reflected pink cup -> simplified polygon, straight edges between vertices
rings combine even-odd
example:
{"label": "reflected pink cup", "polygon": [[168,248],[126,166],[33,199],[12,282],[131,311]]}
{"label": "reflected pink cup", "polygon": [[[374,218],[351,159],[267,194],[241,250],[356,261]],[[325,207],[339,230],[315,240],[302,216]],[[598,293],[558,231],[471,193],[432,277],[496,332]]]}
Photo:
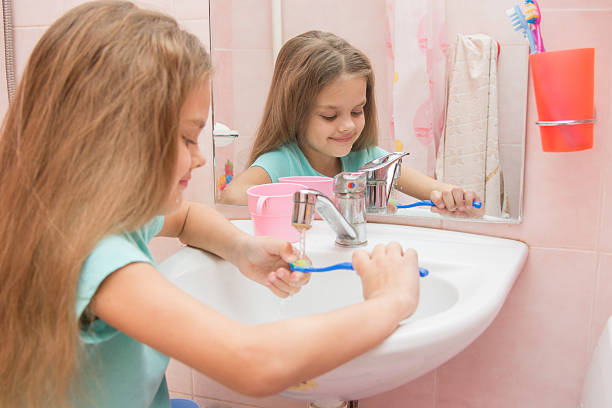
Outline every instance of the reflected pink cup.
{"label": "reflected pink cup", "polygon": [[248,208],[254,224],[254,232],[256,236],[273,236],[291,242],[297,242],[299,239],[299,232],[292,226],[293,198],[296,191],[307,188],[305,185],[294,183],[269,183],[250,187],[247,191],[248,201]]}
{"label": "reflected pink cup", "polygon": [[305,185],[307,188],[316,190],[322,193],[327,196],[331,200],[333,200],[333,185],[334,179],[329,177],[319,176],[289,176],[285,177],[279,177],[279,182],[288,183],[297,183]]}
{"label": "reflected pink cup", "polygon": [[[279,177],[279,182],[286,182],[297,183],[305,185],[307,188],[316,190],[322,193],[329,198],[333,203],[333,195],[334,179],[329,177],[321,176],[288,176],[286,177]],[[318,213],[315,213],[315,219],[322,219]]]}

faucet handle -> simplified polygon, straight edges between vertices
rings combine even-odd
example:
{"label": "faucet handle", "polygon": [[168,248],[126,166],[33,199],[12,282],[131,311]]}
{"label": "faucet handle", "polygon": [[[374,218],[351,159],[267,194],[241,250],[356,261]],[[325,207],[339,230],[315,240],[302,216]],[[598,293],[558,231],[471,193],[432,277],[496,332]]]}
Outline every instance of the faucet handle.
{"label": "faucet handle", "polygon": [[387,206],[393,186],[394,180],[399,177],[401,170],[401,162],[403,157],[410,153],[401,152],[391,153],[369,162],[359,167],[359,171],[365,172],[367,176],[367,210],[371,212],[377,212],[386,211]]}
{"label": "faucet handle", "polygon": [[334,193],[338,194],[357,193],[355,194],[365,193],[366,189],[366,184],[367,180],[365,172],[341,172],[334,177]]}
{"label": "faucet handle", "polygon": [[410,154],[406,152],[394,152],[378,158],[366,163],[359,167],[359,171],[366,172],[368,181],[371,180],[387,180],[391,169],[394,168],[392,174],[395,174],[395,168],[397,164],[401,164],[401,159]]}

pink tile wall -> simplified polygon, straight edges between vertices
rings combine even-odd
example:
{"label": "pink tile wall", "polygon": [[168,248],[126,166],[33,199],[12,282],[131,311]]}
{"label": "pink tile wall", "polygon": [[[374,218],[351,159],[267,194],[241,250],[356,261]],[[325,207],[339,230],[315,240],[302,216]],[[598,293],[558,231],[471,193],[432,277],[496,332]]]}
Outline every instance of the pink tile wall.
{"label": "pink tile wall", "polygon": [[[612,168],[611,114],[612,46],[612,1],[542,0],[540,4],[543,13],[542,28],[548,50],[587,47],[596,47],[595,102],[598,113],[594,148],[588,151],[562,154],[542,153],[536,121],[536,115],[532,90],[529,95],[523,223],[519,225],[497,225],[442,221],[442,228],[520,239],[528,243],[531,248],[527,265],[521,274],[498,317],[484,334],[458,356],[428,375],[420,386],[411,383],[385,394],[360,401],[365,408],[408,406],[422,408],[488,407],[507,408],[522,406],[543,408],[575,408],[578,403],[586,368],[605,322],[612,313]],[[449,2],[458,7],[456,17],[477,20],[487,16],[478,14],[487,4],[475,1]]]}
{"label": "pink tile wall", "polygon": [[[360,401],[363,407],[415,407],[419,408],[492,407],[576,407],[587,364],[605,321],[612,313],[612,161],[611,91],[612,71],[612,0],[541,0],[544,16],[542,28],[548,50],[596,46],[596,101],[598,121],[595,127],[595,148],[589,151],[563,154],[542,153],[540,144],[532,91],[529,98],[525,182],[524,217],[521,225],[482,224],[442,221],[442,228],[520,239],[532,246],[528,263],[515,285],[499,315],[488,330],[473,344],[445,365],[412,382],[387,393]],[[303,406],[299,403],[276,398],[253,401],[216,388],[190,369],[173,361],[167,373],[172,395],[194,397],[205,407],[256,406],[262,407]],[[46,27],[70,6],[80,2],[75,0],[21,0],[15,3],[17,66],[21,71],[31,49]],[[200,0],[159,0],[147,2],[151,6],[174,14],[183,25],[207,41],[208,3]],[[213,204],[212,157],[209,152],[209,163],[202,169],[190,188],[190,197]],[[483,1],[465,0],[457,12],[465,18],[482,18],[469,10],[483,6]],[[163,259],[177,248],[164,240],[152,243],[158,259]],[[246,38],[244,49],[255,50],[268,50],[255,40]],[[210,152],[206,136],[202,134],[203,148]],[[262,26],[257,35],[265,36],[270,31]],[[234,210],[232,216],[244,216],[244,211]],[[373,25],[381,19],[373,12]],[[6,101],[6,86],[2,84],[2,94]],[[351,12],[342,10],[335,14],[341,16]],[[247,16],[238,22],[250,24]],[[365,50],[370,55],[376,55],[376,50]],[[1,115],[7,107],[0,103]],[[399,223],[414,224],[410,219]],[[355,36],[367,30],[357,30]],[[241,108],[245,115],[249,108]],[[268,10],[267,2],[261,9]]]}

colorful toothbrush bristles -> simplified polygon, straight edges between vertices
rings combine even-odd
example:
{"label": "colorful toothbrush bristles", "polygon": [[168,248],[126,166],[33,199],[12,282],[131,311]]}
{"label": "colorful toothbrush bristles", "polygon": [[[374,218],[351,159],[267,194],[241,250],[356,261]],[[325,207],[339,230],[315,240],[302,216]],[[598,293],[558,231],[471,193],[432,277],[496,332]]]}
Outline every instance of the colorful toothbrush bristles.
{"label": "colorful toothbrush bristles", "polygon": [[529,26],[521,9],[517,4],[513,8],[506,10],[506,13],[510,19],[513,29],[518,32],[522,32],[523,36],[527,38],[529,42],[531,53],[537,53],[537,47],[535,41],[534,36]]}
{"label": "colorful toothbrush bristles", "polygon": [[525,19],[527,23],[534,24],[539,21],[539,13],[535,5],[531,1],[527,0],[524,5],[523,10],[523,11],[525,15]]}
{"label": "colorful toothbrush bristles", "polygon": [[292,262],[291,266],[300,267],[307,267],[311,266],[311,264],[309,260],[305,259],[297,259],[296,261]]}
{"label": "colorful toothbrush bristles", "polygon": [[523,11],[525,15],[525,19],[527,23],[532,24],[534,28],[532,31],[536,44],[537,52],[543,52],[545,51],[542,38],[540,29],[541,15],[540,9],[537,1],[533,0],[525,0],[523,7]]}

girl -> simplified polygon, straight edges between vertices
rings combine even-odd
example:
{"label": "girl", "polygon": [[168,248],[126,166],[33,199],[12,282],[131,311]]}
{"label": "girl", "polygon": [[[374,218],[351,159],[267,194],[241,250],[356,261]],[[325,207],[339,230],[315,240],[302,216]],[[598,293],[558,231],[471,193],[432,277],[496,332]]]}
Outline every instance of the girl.
{"label": "girl", "polygon": [[[292,38],[284,44],[278,55],[270,89],[262,120],[250,155],[250,167],[235,178],[223,191],[222,202],[246,204],[246,190],[253,185],[275,182],[282,176],[295,176],[320,175],[332,177],[342,171],[355,171],[363,164],[388,153],[377,147],[377,132],[376,109],[374,98],[374,74],[369,60],[364,54],[336,35],[318,31],[310,31]],[[438,181],[404,165],[397,186],[400,191],[420,199],[431,199],[436,205],[431,211],[442,214],[460,216],[482,216],[485,209],[476,210],[471,203],[479,198],[472,192]]]}
{"label": "girl", "polygon": [[[300,273],[289,273],[287,263],[296,259],[289,244],[272,238],[255,238],[240,231],[211,208],[181,200],[192,171],[205,163],[196,140],[207,119],[210,101],[210,58],[196,38],[182,30],[167,16],[139,9],[127,2],[104,1],[84,4],[68,12],[48,29],[33,51],[3,125],[0,141],[0,243],[0,407],[168,407],[169,399],[164,374],[170,355],[233,389],[251,395],[269,395],[328,371],[375,346],[392,333],[399,321],[415,312],[419,287],[415,253],[394,243],[375,248],[371,254],[357,250],[352,258],[363,285],[364,302],[320,315],[253,326],[232,321],[177,289],[160,274],[146,246],[153,235],[178,237],[183,243],[211,251],[236,265],[248,277],[267,286],[282,298],[297,291],[307,279]],[[346,332],[358,333],[345,342],[335,341]]]}

